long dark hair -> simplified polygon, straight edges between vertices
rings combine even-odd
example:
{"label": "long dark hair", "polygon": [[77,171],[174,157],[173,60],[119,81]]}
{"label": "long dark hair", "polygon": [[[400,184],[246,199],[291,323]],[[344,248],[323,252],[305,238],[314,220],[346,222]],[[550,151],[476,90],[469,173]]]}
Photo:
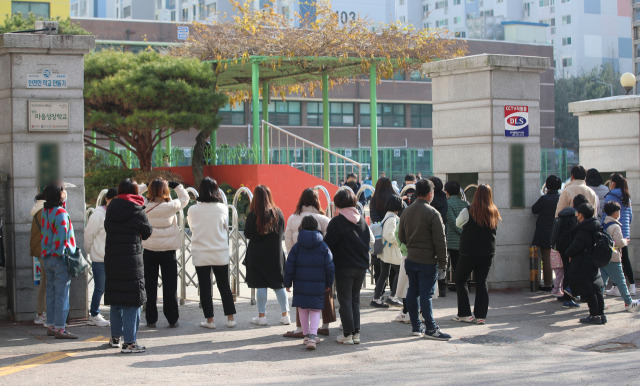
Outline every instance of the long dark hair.
{"label": "long dark hair", "polygon": [[216,180],[209,177],[205,177],[201,182],[199,189],[199,195],[197,200],[200,202],[207,203],[224,202],[220,194],[219,187]]}
{"label": "long dark hair", "polygon": [[279,209],[274,203],[270,189],[267,186],[259,185],[254,189],[253,198],[250,205],[250,211],[253,212],[256,217],[257,230],[259,234],[264,235],[276,231],[278,223],[278,215]]}
{"label": "long dark hair", "polygon": [[379,212],[384,212],[387,200],[391,196],[395,193],[390,179],[386,177],[382,177],[378,179],[375,187],[375,191],[371,199],[375,199],[375,205],[374,209]]}
{"label": "long dark hair", "polygon": [[630,195],[627,182],[625,178],[619,173],[613,173],[610,178],[611,181],[615,183],[615,188],[620,189],[622,193],[622,197],[621,201],[624,206],[628,207],[630,203]]}
{"label": "long dark hair", "polygon": [[321,208],[318,191],[312,188],[306,188],[302,193],[297,204],[296,209],[294,213],[300,216],[303,206],[310,206],[315,208],[320,214],[325,214],[324,210]]}
{"label": "long dark hair", "polygon": [[45,198],[44,209],[51,209],[55,207],[63,206],[63,201],[62,193],[64,190],[64,186],[61,182],[56,182],[45,187],[43,194]]}
{"label": "long dark hair", "polygon": [[473,201],[469,208],[469,214],[478,225],[492,229],[496,229],[501,218],[498,209],[492,200],[492,191],[489,185],[481,184],[478,187],[474,195]]}

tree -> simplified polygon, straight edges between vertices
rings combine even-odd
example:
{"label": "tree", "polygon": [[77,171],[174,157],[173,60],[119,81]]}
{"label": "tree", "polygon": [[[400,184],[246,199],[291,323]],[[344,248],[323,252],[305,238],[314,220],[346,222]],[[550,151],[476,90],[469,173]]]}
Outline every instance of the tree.
{"label": "tree", "polygon": [[[25,18],[19,13],[6,16],[4,22],[0,27],[0,34],[5,33],[18,31],[31,30],[35,28],[35,22],[38,20],[45,20],[44,18],[38,17],[38,18],[32,13],[28,14],[27,18]],[[73,24],[70,18],[64,19],[60,19],[59,17],[55,19],[48,19],[51,20],[58,21],[59,34],[74,35],[91,35],[91,33],[85,30],[77,24]]]}
{"label": "tree", "polygon": [[[619,81],[620,74],[615,71],[612,65],[608,64],[593,69],[589,72],[578,76],[564,77],[555,78],[555,123],[556,139],[559,146],[573,150],[577,152],[579,148],[579,141],[578,118],[569,113],[568,108],[568,104],[572,102],[607,97],[611,95],[610,87],[604,83],[612,84],[613,95],[619,95],[625,92],[622,88]],[[604,82],[598,84],[596,81]]]}
{"label": "tree", "polygon": [[[227,102],[227,97],[215,92],[215,74],[210,65],[195,59],[179,58],[148,51],[136,54],[107,50],[88,54],[85,59],[85,129],[96,131],[99,140],[111,140],[138,156],[142,171],[150,171],[152,167],[152,155],[155,148],[165,139],[174,133],[194,128],[209,134],[218,127],[220,120],[217,114],[218,108]],[[114,154],[127,167],[122,156],[99,143],[94,144],[90,135],[85,134],[85,145]]]}

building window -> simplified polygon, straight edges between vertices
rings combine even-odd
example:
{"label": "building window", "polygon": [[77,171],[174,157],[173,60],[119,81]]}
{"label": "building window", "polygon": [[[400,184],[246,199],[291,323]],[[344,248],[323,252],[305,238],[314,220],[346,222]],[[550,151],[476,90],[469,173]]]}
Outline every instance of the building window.
{"label": "building window", "polygon": [[431,82],[431,78],[425,77],[423,77],[421,71],[417,70],[413,70],[410,74],[410,80],[413,81]]}
{"label": "building window", "polygon": [[405,16],[400,16],[399,20],[401,23],[405,23],[406,19]]}
{"label": "building window", "polygon": [[555,4],[555,0],[539,0],[539,6],[542,7],[549,6],[553,6]]}
{"label": "building window", "polygon": [[[330,102],[330,126],[345,126],[350,127],[354,126],[355,121],[354,116],[354,104],[349,102]],[[307,102],[307,122],[309,126],[323,126],[323,106],[322,102]]]}
{"label": "building window", "polygon": [[474,0],[466,0],[466,3],[473,3],[476,1]]}
{"label": "building window", "polygon": [[123,8],[123,18],[127,18],[131,17],[131,6],[127,6]]}
{"label": "building window", "polygon": [[572,65],[572,58],[568,57],[569,58],[562,58],[562,66],[565,67],[571,67]]}
{"label": "building window", "polygon": [[494,11],[492,8],[491,10],[487,10],[483,11],[480,12],[480,17],[487,16],[492,16],[494,15]]}
{"label": "building window", "polygon": [[11,7],[12,14],[21,13],[24,18],[27,18],[30,12],[34,14],[37,17],[48,19],[50,18],[50,3],[39,2],[11,1],[12,9]]}
{"label": "building window", "polygon": [[453,18],[453,22],[454,24],[458,24],[461,23],[461,17],[458,16]]}
{"label": "building window", "polygon": [[222,120],[220,124],[227,125],[245,125],[245,114],[244,103],[240,102],[236,106],[232,106],[228,104],[224,106],[219,109],[219,115]]}
{"label": "building window", "polygon": [[162,9],[163,8],[162,6],[163,0],[157,0],[157,4],[156,8],[158,9]]}
{"label": "building window", "polygon": [[167,7],[170,8],[175,8],[176,4],[176,0],[168,0]]}
{"label": "building window", "polygon": [[[269,122],[277,126],[299,126],[301,122],[300,102],[296,101],[290,101],[286,102],[280,101],[271,101],[268,108],[269,116]],[[262,112],[262,103],[260,103],[259,111]]]}
{"label": "building window", "polygon": [[189,8],[183,8],[182,11],[182,21],[188,21],[189,19]]}
{"label": "building window", "polygon": [[444,27],[448,26],[448,19],[444,19],[442,20],[437,20],[436,23],[436,28]]}
{"label": "building window", "polygon": [[448,7],[448,1],[436,1],[435,5],[435,9],[439,9]]}
{"label": "building window", "polygon": [[215,14],[217,10],[217,3],[215,2],[211,3],[208,3],[206,7],[206,13],[207,17],[214,15],[216,15]]}
{"label": "building window", "polygon": [[572,44],[572,40],[571,37],[566,37],[562,38],[562,45],[565,46],[570,45]]}
{"label": "building window", "polygon": [[176,12],[177,11],[173,10],[171,12],[171,21],[176,21]]}
{"label": "building window", "polygon": [[[383,127],[405,127],[405,123],[404,104],[377,103],[377,125]],[[370,106],[367,102],[360,104],[360,123],[364,126],[370,126],[371,122],[370,117]]]}
{"label": "building window", "polygon": [[432,113],[433,109],[431,104],[411,104],[411,126],[414,128],[432,128]]}
{"label": "building window", "polygon": [[71,5],[70,14],[72,17],[76,17],[80,16],[78,12],[78,4],[76,3],[72,4]]}
{"label": "building window", "polygon": [[474,19],[475,17],[475,13],[467,13],[466,15],[466,19],[468,20],[470,19]]}
{"label": "building window", "polygon": [[569,0],[561,0],[561,3],[565,4],[563,3],[568,3],[571,1]]}
{"label": "building window", "polygon": [[466,31],[459,31],[455,32],[454,36],[457,38],[466,38]]}
{"label": "building window", "polygon": [[423,18],[427,18],[429,14],[429,6],[430,5],[426,4],[425,5],[424,4],[422,8],[423,10]]}
{"label": "building window", "polygon": [[461,4],[461,0],[453,0],[453,5],[459,5]]}
{"label": "building window", "polygon": [[405,0],[399,0],[399,5],[401,5],[401,6],[405,4]]}
{"label": "building window", "polygon": [[567,16],[562,16],[562,24],[565,25],[571,24],[571,15],[565,15]]}

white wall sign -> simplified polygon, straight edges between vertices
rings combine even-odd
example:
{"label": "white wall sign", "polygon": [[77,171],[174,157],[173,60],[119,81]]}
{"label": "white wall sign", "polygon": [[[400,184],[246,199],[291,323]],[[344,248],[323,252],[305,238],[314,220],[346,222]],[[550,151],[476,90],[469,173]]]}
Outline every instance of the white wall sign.
{"label": "white wall sign", "polygon": [[60,74],[57,70],[45,69],[39,69],[37,74],[27,74],[27,88],[67,88],[67,74]]}
{"label": "white wall sign", "polygon": [[64,101],[28,100],[28,127],[29,131],[69,131],[69,101]]}
{"label": "white wall sign", "polygon": [[178,40],[187,40],[189,35],[189,27],[187,26],[178,26],[177,29],[177,36]]}
{"label": "white wall sign", "polygon": [[401,152],[400,149],[394,149],[394,157],[399,157],[401,156]]}

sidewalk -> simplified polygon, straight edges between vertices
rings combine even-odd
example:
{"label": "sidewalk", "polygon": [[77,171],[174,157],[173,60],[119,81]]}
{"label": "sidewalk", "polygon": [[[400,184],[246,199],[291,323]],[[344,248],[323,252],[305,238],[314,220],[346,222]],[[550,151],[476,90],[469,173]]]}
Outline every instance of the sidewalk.
{"label": "sidewalk", "polygon": [[[121,354],[105,344],[110,329],[91,326],[82,321],[74,322],[69,329],[81,337],[76,341],[57,340],[47,337],[44,328],[27,323],[0,325],[0,384],[156,384],[161,383],[178,384],[233,384],[250,383],[291,384],[296,383],[331,384],[348,379],[351,384],[391,383],[412,384],[459,384],[482,383],[502,384],[547,383],[591,384],[600,383],[638,383],[638,348],[640,344],[640,314],[625,312],[621,298],[607,298],[609,323],[604,326],[581,326],[576,319],[587,314],[585,303],[577,310],[563,310],[560,303],[547,294],[518,291],[493,292],[486,326],[454,322],[450,319],[456,312],[456,296],[452,291],[444,298],[434,300],[434,315],[442,330],[454,336],[448,343],[410,336],[411,325],[391,322],[398,312],[397,308],[382,310],[368,307],[373,292],[369,289],[362,292],[362,345],[344,346],[336,343],[339,321],[331,325],[331,333],[312,353],[306,350],[299,339],[282,338],[281,334],[294,327],[279,325],[279,309],[273,291],[269,293],[268,314],[269,326],[260,327],[250,324],[250,318],[256,315],[256,308],[243,298],[237,304],[237,328],[226,329],[220,301],[214,303],[218,328],[211,331],[197,326],[204,316],[196,301],[180,306],[180,328],[170,330],[162,314],[155,330],[147,328],[143,318],[138,338],[149,349],[143,354]],[[102,307],[103,312],[108,318],[108,307]]]}

